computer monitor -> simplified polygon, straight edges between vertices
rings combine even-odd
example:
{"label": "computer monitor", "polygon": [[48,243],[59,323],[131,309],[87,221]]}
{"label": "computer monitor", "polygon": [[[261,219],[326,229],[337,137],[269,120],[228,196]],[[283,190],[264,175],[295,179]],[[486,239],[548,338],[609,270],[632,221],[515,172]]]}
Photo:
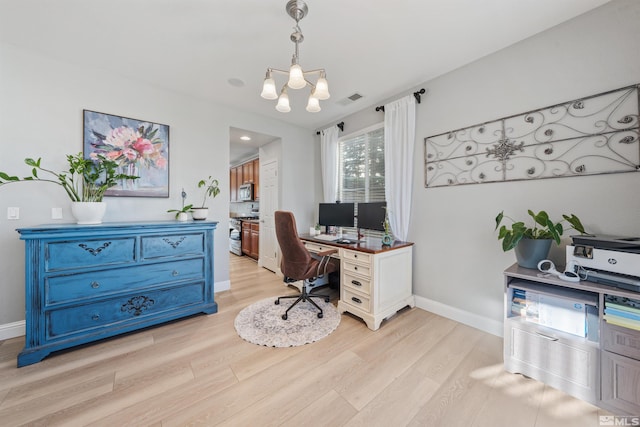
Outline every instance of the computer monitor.
{"label": "computer monitor", "polygon": [[350,227],[354,227],[355,223],[355,203],[319,203],[319,224],[323,226]]}
{"label": "computer monitor", "polygon": [[384,231],[384,225],[386,210],[386,202],[370,202],[366,203],[358,203],[357,225],[359,229],[366,229],[371,230]]}

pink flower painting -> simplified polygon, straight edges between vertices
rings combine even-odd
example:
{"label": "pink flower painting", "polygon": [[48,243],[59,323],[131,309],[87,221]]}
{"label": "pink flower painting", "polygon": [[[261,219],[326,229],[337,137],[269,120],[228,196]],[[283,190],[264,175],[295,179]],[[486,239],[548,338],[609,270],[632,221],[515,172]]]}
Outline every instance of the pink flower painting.
{"label": "pink flower painting", "polygon": [[110,188],[105,195],[109,196],[168,197],[168,170],[169,126],[133,119],[85,110],[84,115],[84,149],[86,158],[96,158],[101,155],[117,162],[123,173],[130,175],[137,175],[141,179],[122,182],[118,186]]}

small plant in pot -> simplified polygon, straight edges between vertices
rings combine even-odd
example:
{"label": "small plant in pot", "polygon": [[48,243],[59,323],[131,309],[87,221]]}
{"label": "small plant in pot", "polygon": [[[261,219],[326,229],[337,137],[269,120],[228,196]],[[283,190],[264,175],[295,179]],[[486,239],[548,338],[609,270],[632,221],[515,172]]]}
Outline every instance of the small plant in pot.
{"label": "small plant in pot", "polygon": [[[574,229],[582,234],[586,233],[580,219],[574,214],[569,215],[563,214],[561,221],[557,222],[552,221],[546,211],[541,211],[536,214],[532,210],[528,210],[528,214],[533,220],[533,226],[529,226],[521,221],[516,221],[500,212],[495,219],[495,230],[499,230],[498,239],[502,241],[502,248],[504,252],[514,249],[518,264],[527,268],[536,268],[539,261],[546,259],[552,242],[560,245],[562,235],[565,229],[562,223],[566,221],[570,226],[567,230]],[[512,221],[511,228],[501,223],[506,218]]]}
{"label": "small plant in pot", "polygon": [[204,193],[203,202],[200,207],[192,207],[191,210],[192,216],[194,220],[206,220],[208,213],[208,207],[206,207],[206,202],[208,197],[215,198],[220,192],[218,179],[213,179],[210,175],[207,179],[200,180],[198,183],[198,188],[204,188]]}
{"label": "small plant in pot", "polygon": [[[52,171],[41,166],[41,157],[36,160],[27,157],[23,162],[32,168],[30,176],[20,178],[0,171],[0,186],[11,183],[31,181],[41,181],[54,183],[62,186],[72,202],[72,213],[76,217],[78,224],[94,224],[101,223],[107,205],[102,201],[106,190],[118,184],[120,180],[128,179],[132,180],[140,177],[117,173],[118,163],[103,156],[98,156],[95,160],[83,158],[82,152],[74,155],[67,155],[68,170],[60,172]],[[40,171],[47,175],[40,176]]]}

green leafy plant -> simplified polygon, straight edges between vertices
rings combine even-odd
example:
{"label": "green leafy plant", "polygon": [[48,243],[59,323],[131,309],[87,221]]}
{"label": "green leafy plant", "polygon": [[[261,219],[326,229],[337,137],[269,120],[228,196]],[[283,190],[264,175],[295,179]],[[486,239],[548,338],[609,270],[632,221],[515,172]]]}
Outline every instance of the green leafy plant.
{"label": "green leafy plant", "polygon": [[[528,214],[533,220],[533,226],[527,226],[524,222],[516,221],[500,212],[495,219],[496,224],[495,231],[499,228],[498,240],[502,240],[502,247],[505,252],[516,247],[522,238],[535,239],[553,239],[558,244],[560,244],[560,238],[565,230],[562,224],[565,221],[571,225],[567,230],[574,229],[582,234],[586,233],[583,225],[578,217],[573,214],[570,215],[562,214],[563,219],[559,222],[553,222],[545,211],[541,211],[536,214],[532,210],[528,210]],[[512,221],[511,227],[501,224],[505,217]]]}
{"label": "green leafy plant", "polygon": [[[32,167],[31,176],[19,177],[0,171],[0,186],[11,183],[29,181],[41,181],[54,183],[62,186],[72,202],[101,202],[106,190],[118,184],[119,180],[129,180],[138,179],[138,176],[117,173],[118,163],[100,155],[94,160],[84,158],[81,152],[74,155],[67,155],[68,170],[61,172],[52,171],[41,166],[41,157],[36,160],[29,158],[24,159],[25,164]],[[39,172],[47,173],[47,176],[40,176]]]}
{"label": "green leafy plant", "polygon": [[205,189],[203,201],[201,208],[205,208],[207,197],[215,198],[220,192],[218,179],[213,179],[210,175],[209,177],[198,182],[198,188],[203,188]]}
{"label": "green leafy plant", "polygon": [[172,209],[166,211],[169,213],[173,213],[173,212],[177,213],[175,215],[176,220],[179,217],[180,213],[186,213],[190,212],[193,206],[192,204],[184,205],[182,209]]}

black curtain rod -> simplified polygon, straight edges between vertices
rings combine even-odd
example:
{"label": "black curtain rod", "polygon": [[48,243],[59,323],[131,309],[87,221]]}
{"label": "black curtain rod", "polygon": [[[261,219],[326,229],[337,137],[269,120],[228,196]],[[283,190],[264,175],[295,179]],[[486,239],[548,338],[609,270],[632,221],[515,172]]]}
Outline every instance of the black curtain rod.
{"label": "black curtain rod", "polygon": [[[344,122],[341,122],[336,125],[340,130],[340,131],[344,131]],[[322,132],[318,131],[317,130],[316,135],[320,135],[320,133]]]}
{"label": "black curtain rod", "polygon": [[[415,97],[418,104],[422,103],[421,102],[421,95],[426,93],[426,90],[423,88],[418,91],[413,93],[414,97]],[[384,106],[379,106],[374,109],[378,112],[379,111],[380,111],[384,112],[385,110]]]}

